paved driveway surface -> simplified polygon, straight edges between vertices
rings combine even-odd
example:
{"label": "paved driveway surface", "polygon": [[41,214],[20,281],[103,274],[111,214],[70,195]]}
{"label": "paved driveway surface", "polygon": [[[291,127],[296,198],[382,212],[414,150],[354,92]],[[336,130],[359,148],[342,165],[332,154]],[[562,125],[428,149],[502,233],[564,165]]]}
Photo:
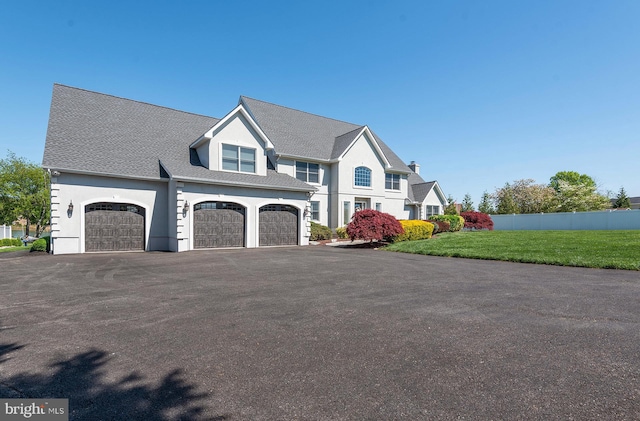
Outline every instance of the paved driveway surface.
{"label": "paved driveway surface", "polygon": [[60,256],[39,255],[1,256],[0,261],[0,397],[67,397],[75,420],[118,419],[174,420],[409,419],[640,419],[640,273],[532,265],[408,255],[371,250],[309,247],[206,251],[183,253],[133,253]]}

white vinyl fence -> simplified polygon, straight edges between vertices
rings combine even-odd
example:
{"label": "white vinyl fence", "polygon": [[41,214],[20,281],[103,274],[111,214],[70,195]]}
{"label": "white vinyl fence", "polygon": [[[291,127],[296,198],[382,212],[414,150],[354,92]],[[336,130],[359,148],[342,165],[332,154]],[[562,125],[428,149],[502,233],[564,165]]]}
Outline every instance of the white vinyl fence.
{"label": "white vinyl fence", "polygon": [[640,210],[611,210],[607,211],[563,213],[519,214],[497,215],[491,215],[494,225],[494,230],[631,230],[640,229]]}
{"label": "white vinyl fence", "polygon": [[12,227],[10,226],[0,225],[0,239],[11,238],[12,238]]}

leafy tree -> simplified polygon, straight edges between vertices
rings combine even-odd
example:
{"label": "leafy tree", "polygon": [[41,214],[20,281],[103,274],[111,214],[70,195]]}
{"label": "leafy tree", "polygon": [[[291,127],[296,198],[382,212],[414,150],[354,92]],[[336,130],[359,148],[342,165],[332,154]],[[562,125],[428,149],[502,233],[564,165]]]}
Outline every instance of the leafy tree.
{"label": "leafy tree", "polygon": [[50,219],[50,181],[48,172],[36,164],[28,162],[23,158],[19,158],[10,151],[7,158],[0,160],[0,223],[9,224],[20,218],[25,218],[27,222],[25,235],[30,235],[30,224],[36,224],[36,237],[40,236]]}
{"label": "leafy tree", "polygon": [[625,187],[621,187],[616,197],[616,199],[613,206],[615,208],[630,208],[631,206],[630,198],[628,197],[624,188]]}
{"label": "leafy tree", "polygon": [[573,171],[562,171],[557,173],[550,178],[549,186],[553,188],[558,192],[560,187],[560,182],[562,181],[571,185],[585,185],[589,187],[593,187],[594,192],[597,187],[595,181],[590,176]]}
{"label": "leafy tree", "polygon": [[596,182],[589,176],[585,174],[580,174],[574,171],[563,171],[555,174],[550,180],[549,186],[554,189],[556,193],[557,205],[556,210],[560,212],[585,211],[590,211],[606,209],[610,206],[610,201],[605,196],[598,193]]}
{"label": "leafy tree", "polygon": [[462,212],[467,212],[474,211],[473,201],[472,200],[471,196],[467,192],[464,197],[462,202],[461,209]]}
{"label": "leafy tree", "polygon": [[445,208],[444,210],[444,214],[447,215],[458,215],[458,212],[456,206],[455,200],[452,196],[448,196],[447,200],[448,204]]}
{"label": "leafy tree", "polygon": [[485,191],[482,196],[481,202],[480,203],[478,207],[478,211],[487,214],[493,214],[495,213],[495,209],[493,207],[491,197],[487,191]]}
{"label": "leafy tree", "polygon": [[506,183],[504,187],[496,190],[494,194],[494,200],[497,205],[497,214],[507,214],[511,213],[524,214],[546,212],[550,212],[554,211],[556,206],[555,193],[553,189],[547,186],[540,184],[534,184],[534,180],[530,179],[515,180],[512,184]]}

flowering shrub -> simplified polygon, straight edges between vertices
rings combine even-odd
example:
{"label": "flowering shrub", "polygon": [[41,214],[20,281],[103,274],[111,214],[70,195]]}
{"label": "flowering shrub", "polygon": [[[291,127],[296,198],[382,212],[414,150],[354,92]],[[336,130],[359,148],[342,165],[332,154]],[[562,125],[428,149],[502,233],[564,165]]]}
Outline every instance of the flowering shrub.
{"label": "flowering shrub", "polygon": [[493,230],[494,225],[492,220],[490,216],[484,213],[472,211],[467,212],[462,212],[461,215],[465,220],[464,227],[465,229],[478,230],[486,229],[489,230]]}
{"label": "flowering shrub", "polygon": [[405,241],[409,241],[427,239],[431,238],[434,228],[434,224],[426,221],[416,220],[401,220],[400,223],[404,231],[404,233],[397,236],[393,239],[394,242]]}
{"label": "flowering shrub", "polygon": [[450,224],[449,222],[444,220],[437,221],[431,220],[426,221],[433,224],[434,224],[434,230],[433,234],[444,232],[449,232],[450,228]]}
{"label": "flowering shrub", "polygon": [[402,227],[396,218],[389,214],[370,209],[364,209],[354,213],[351,222],[347,225],[346,230],[351,240],[359,239],[369,241],[377,240],[380,241],[388,238],[392,238],[404,232]]}
{"label": "flowering shrub", "polygon": [[[437,222],[444,221],[449,222],[450,226],[448,231],[453,232],[459,231],[463,228],[465,220],[462,216],[456,215],[432,215],[429,219]],[[439,232],[443,232],[442,228]]]}

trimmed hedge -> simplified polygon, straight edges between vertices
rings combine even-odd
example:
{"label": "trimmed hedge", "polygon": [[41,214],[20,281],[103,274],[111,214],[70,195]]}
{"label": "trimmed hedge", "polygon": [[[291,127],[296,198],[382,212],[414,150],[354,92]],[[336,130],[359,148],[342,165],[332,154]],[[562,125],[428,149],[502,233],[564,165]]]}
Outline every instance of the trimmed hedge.
{"label": "trimmed hedge", "polygon": [[427,220],[427,222],[434,224],[434,230],[433,234],[445,232],[449,232],[450,228],[450,223],[446,221],[441,221]]}
{"label": "trimmed hedge", "polygon": [[346,227],[339,227],[336,229],[336,233],[339,239],[345,239],[349,238],[349,235],[347,233]]}
{"label": "trimmed hedge", "polygon": [[493,230],[494,224],[491,218],[488,214],[480,212],[472,211],[462,212],[460,215],[465,219],[464,227],[465,229],[474,230]]}
{"label": "trimmed hedge", "polygon": [[404,231],[404,233],[397,236],[393,239],[394,242],[419,240],[431,238],[434,228],[434,224],[426,221],[416,220],[401,220],[399,221]]}
{"label": "trimmed hedge", "polygon": [[403,228],[395,217],[389,214],[370,209],[364,209],[354,213],[351,221],[347,226],[346,230],[351,240],[359,239],[367,241],[390,239],[403,233]]}
{"label": "trimmed hedge", "polygon": [[325,240],[331,239],[332,235],[332,231],[329,227],[319,224],[320,223],[311,222],[311,233],[310,240],[314,241]]}
{"label": "trimmed hedge", "polygon": [[32,244],[30,250],[32,252],[36,251],[41,252],[46,252],[47,248],[47,241],[43,238],[42,238],[35,240]]}
{"label": "trimmed hedge", "polygon": [[[448,231],[453,232],[460,231],[464,226],[464,222],[465,222],[464,218],[458,215],[432,215],[429,219],[432,221],[444,221],[449,222],[450,226]],[[437,232],[445,232],[440,230]]]}
{"label": "trimmed hedge", "polygon": [[6,246],[17,247],[21,246],[24,244],[23,243],[20,239],[16,238],[7,238],[3,239],[0,239],[0,247]]}

